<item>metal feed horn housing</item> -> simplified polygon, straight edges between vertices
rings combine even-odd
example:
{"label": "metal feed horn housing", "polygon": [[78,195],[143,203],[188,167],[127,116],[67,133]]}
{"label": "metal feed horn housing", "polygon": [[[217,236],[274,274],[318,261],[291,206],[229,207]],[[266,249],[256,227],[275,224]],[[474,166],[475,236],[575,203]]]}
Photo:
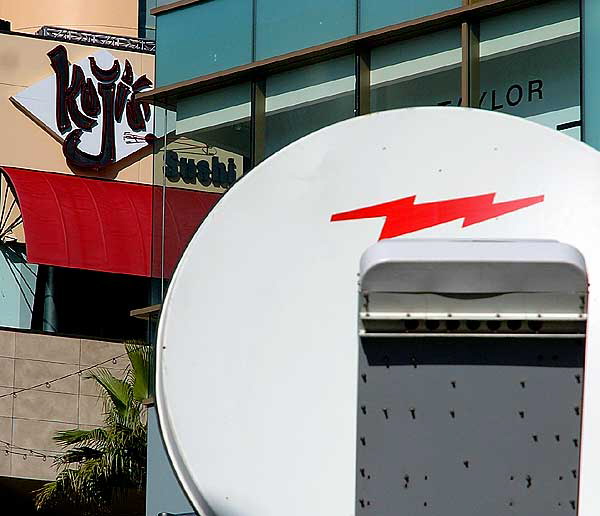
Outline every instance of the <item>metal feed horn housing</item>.
{"label": "metal feed horn housing", "polygon": [[550,240],[408,240],[381,240],[362,255],[360,270],[359,315],[359,358],[357,428],[357,514],[397,515],[399,510],[415,515],[442,510],[445,515],[512,514],[567,514],[576,508],[587,301],[587,275],[584,258],[573,246]]}
{"label": "metal feed horn housing", "polygon": [[584,334],[587,317],[587,274],[583,255],[573,247],[556,241],[542,240],[412,240],[384,240],[369,248],[362,256],[360,267],[360,335],[381,336],[461,334],[465,336],[487,333],[498,336],[522,335],[526,334],[542,336]]}

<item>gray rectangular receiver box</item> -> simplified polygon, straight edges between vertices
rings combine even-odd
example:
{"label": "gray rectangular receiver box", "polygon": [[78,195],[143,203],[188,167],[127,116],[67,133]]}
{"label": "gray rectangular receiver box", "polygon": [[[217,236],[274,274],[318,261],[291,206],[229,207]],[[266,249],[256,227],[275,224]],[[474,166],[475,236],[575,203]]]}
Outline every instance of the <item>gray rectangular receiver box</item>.
{"label": "gray rectangular receiver box", "polygon": [[[458,516],[537,516],[577,514],[577,503],[587,304],[587,280],[583,258],[574,249],[557,242],[515,241],[511,242],[417,241],[380,242],[363,255],[359,299],[359,352],[357,430],[356,514]],[[435,279],[436,261],[449,254],[453,256]],[[415,279],[418,273],[427,284],[422,290]],[[510,256],[518,256],[518,261],[510,263]],[[552,275],[547,283],[544,274]]]}

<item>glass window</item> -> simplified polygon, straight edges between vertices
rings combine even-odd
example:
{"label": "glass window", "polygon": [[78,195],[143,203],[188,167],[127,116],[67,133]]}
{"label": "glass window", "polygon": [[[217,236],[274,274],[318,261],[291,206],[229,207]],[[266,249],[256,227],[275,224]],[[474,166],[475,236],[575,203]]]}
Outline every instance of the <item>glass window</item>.
{"label": "glass window", "polygon": [[354,93],[355,87],[354,64],[354,56],[346,56],[337,59],[308,66],[268,77],[266,85],[266,129],[265,154],[269,156],[286,145],[316,130],[354,116]]}
{"label": "glass window", "polygon": [[305,0],[301,2],[287,2],[279,0],[256,0],[256,59],[259,60],[330,41],[354,34],[356,30],[356,0],[329,0],[325,2],[317,0]]}
{"label": "glass window", "polygon": [[250,103],[250,85],[246,83],[178,100],[175,111],[163,110],[157,118],[163,118],[155,127],[158,134],[155,151],[154,198],[153,276],[163,279],[163,292],[183,252],[199,225],[225,192],[244,174],[250,169],[251,156]]}
{"label": "glass window", "polygon": [[154,40],[156,35],[156,22],[155,17],[150,14],[150,11],[157,6],[157,0],[139,0],[139,6],[138,33],[139,37]]}
{"label": "glass window", "polygon": [[166,291],[166,284],[162,281],[165,275],[163,259],[165,242],[164,236],[165,232],[165,207],[166,189],[165,160],[166,150],[171,140],[175,139],[175,131],[176,113],[174,109],[156,106],[154,113],[154,133],[156,137],[154,144],[153,182],[152,199],[152,272],[153,282],[151,292],[153,304],[161,303]]}
{"label": "glass window", "polygon": [[30,329],[31,325],[38,272],[38,265],[27,263],[24,244],[16,242],[1,242],[0,247],[1,254],[0,261],[0,327]]}
{"label": "glass window", "polygon": [[247,63],[252,60],[252,0],[210,0],[210,1],[192,5],[162,14],[157,17],[156,81],[157,87],[182,81]]}
{"label": "glass window", "polygon": [[364,32],[410,20],[422,17],[446,10],[461,7],[461,0],[360,0],[360,31]]}
{"label": "glass window", "polygon": [[459,104],[460,94],[460,70],[461,60],[460,31],[456,28],[373,49],[371,56],[371,108],[372,112],[398,108],[415,106]]}
{"label": "glass window", "polygon": [[523,117],[580,139],[581,133],[580,88],[580,33],[579,2],[575,0],[555,0],[545,4],[482,21],[480,30],[481,42],[480,48],[481,64],[481,93],[480,104],[482,108]]}

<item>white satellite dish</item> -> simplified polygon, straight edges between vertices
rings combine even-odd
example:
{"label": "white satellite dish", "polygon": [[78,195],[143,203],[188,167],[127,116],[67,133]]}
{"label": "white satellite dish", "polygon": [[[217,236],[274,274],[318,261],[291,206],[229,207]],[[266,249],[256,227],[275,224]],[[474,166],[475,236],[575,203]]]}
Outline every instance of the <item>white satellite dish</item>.
{"label": "white satellite dish", "polygon": [[[163,437],[177,475],[196,510],[202,515],[237,516],[349,516],[355,514],[357,394],[357,276],[361,254],[381,237],[495,239],[555,239],[577,248],[585,257],[592,282],[600,272],[600,154],[569,137],[524,120],[486,111],[443,107],[389,111],[348,120],[309,135],[273,155],[235,185],[204,221],[181,260],[164,302],[158,337],[156,398]],[[586,391],[579,515],[594,516],[600,512],[600,493],[594,486],[599,472],[600,399],[600,346],[594,346],[600,323],[600,299],[592,284],[589,304]],[[447,200],[443,210],[414,211]],[[397,217],[384,217],[391,201]]]}

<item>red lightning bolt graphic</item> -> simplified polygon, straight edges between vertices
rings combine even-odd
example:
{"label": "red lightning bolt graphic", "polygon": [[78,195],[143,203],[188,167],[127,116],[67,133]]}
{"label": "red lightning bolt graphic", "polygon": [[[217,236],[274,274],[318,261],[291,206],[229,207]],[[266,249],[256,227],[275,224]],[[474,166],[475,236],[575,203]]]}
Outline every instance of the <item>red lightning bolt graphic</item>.
{"label": "red lightning bolt graphic", "polygon": [[419,204],[415,204],[415,196],[405,198],[372,206],[335,214],[331,218],[332,222],[337,221],[383,217],[387,218],[378,240],[390,238],[413,232],[462,218],[464,227],[474,224],[536,204],[544,201],[543,195],[503,202],[494,204],[495,193]]}

